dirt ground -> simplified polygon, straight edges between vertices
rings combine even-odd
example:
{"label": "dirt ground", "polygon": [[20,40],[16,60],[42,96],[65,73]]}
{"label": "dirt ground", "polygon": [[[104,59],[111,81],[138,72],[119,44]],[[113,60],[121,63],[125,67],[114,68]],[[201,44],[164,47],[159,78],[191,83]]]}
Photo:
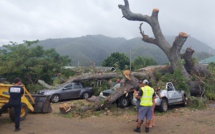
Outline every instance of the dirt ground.
{"label": "dirt ground", "polygon": [[[53,112],[46,114],[37,114],[29,113],[26,119],[21,122],[21,131],[16,133],[23,134],[72,134],[70,133],[77,134],[134,134],[133,130],[137,124],[133,121],[136,119],[135,113],[133,108],[120,109],[118,114],[107,114],[109,115],[102,114],[99,116],[92,115],[88,117],[84,118],[65,117],[59,114],[58,108],[60,103],[56,104],[52,104]],[[187,108],[181,107],[175,107],[171,109],[166,113],[156,112],[156,126],[150,129],[149,133],[154,134],[215,134],[215,103],[211,103],[209,107],[203,110],[192,110]],[[0,134],[14,134],[14,123],[10,122],[10,120],[7,114],[4,114],[3,117],[0,117]],[[144,123],[141,128],[141,133],[144,133]]]}

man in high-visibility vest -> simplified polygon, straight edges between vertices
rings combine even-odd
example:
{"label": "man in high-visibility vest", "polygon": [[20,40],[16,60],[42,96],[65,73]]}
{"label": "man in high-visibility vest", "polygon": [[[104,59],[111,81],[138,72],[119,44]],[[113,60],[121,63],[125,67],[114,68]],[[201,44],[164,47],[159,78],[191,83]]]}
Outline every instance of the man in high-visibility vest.
{"label": "man in high-visibility vest", "polygon": [[152,116],[152,107],[153,103],[152,100],[154,96],[155,98],[155,94],[154,89],[149,86],[149,84],[148,80],[145,79],[143,82],[143,86],[139,91],[138,95],[135,96],[136,99],[140,99],[140,105],[138,113],[138,118],[137,127],[133,130],[136,132],[141,132],[140,128],[142,123],[143,122],[145,117],[146,117],[146,123],[145,132],[148,133],[149,131],[149,126]]}

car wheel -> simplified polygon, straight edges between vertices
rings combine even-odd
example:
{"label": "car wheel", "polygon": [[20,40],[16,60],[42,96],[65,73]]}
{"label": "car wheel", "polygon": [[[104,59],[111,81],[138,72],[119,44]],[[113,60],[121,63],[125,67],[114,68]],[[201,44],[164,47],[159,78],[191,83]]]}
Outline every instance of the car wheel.
{"label": "car wheel", "polygon": [[51,101],[51,102],[56,103],[60,101],[60,96],[56,94],[52,96]]}
{"label": "car wheel", "polygon": [[90,97],[89,93],[85,92],[84,94],[83,92],[82,98],[85,99],[89,98]]}
{"label": "car wheel", "polygon": [[130,102],[129,103],[129,99],[125,97],[123,97],[118,100],[118,104],[117,105],[122,108],[128,107]]}
{"label": "car wheel", "polygon": [[168,103],[166,99],[162,99],[161,101],[160,110],[162,112],[166,112],[168,109]]}
{"label": "car wheel", "polygon": [[188,98],[185,96],[183,96],[183,104],[181,105],[186,106],[188,105]]}
{"label": "car wheel", "polygon": [[[28,108],[26,104],[22,103],[20,116],[20,120],[24,120],[28,114]],[[12,106],[12,108],[10,108],[9,116],[11,120],[11,121],[15,121],[15,110]]]}

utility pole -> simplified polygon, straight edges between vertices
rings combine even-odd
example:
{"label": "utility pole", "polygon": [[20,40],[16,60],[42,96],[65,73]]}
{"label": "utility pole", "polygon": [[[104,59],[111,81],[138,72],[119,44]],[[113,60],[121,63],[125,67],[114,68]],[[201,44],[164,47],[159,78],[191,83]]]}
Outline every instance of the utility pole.
{"label": "utility pole", "polygon": [[131,71],[131,49],[130,52],[130,59],[129,57],[130,61],[130,73]]}

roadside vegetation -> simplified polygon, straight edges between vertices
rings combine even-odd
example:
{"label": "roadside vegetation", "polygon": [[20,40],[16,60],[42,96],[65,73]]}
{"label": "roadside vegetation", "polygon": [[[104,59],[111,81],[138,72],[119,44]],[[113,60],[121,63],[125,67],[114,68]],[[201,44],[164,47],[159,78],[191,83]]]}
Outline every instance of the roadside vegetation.
{"label": "roadside vegetation", "polygon": [[[5,78],[10,82],[16,77],[20,77],[23,81],[27,88],[31,93],[35,93],[36,91],[45,88],[41,85],[37,83],[40,78],[50,85],[56,85],[64,83],[66,80],[72,76],[79,75],[83,73],[98,73],[94,66],[84,67],[78,67],[75,69],[66,69],[62,67],[70,65],[71,61],[67,56],[62,56],[57,53],[54,49],[45,50],[40,46],[31,46],[39,41],[25,41],[21,44],[12,43],[8,45],[4,45],[0,52],[0,62],[4,64],[0,64],[0,77]],[[123,69],[130,69],[133,71],[149,66],[158,64],[153,59],[146,57],[137,57],[133,62],[129,61],[129,58],[123,53],[114,52],[116,53],[113,53],[103,61],[102,66],[115,67],[118,74],[121,74]],[[191,79],[198,79],[201,83],[203,85],[204,91],[201,96],[195,97],[189,97],[189,106],[195,108],[200,109],[205,106],[206,100],[215,100],[215,63],[208,64],[208,70],[210,71],[210,75],[203,78],[198,77],[194,77]],[[185,90],[189,95],[189,86],[186,82],[186,80],[183,75],[179,66],[174,72],[170,73],[162,74],[160,71],[156,72],[156,80],[151,82],[153,88],[159,88],[164,89],[165,83],[168,81],[172,81],[177,89]],[[92,86],[94,90],[94,95],[98,96],[101,91],[111,88],[107,81],[109,80],[97,80],[83,81],[84,85],[88,86]],[[117,78],[113,78],[112,81],[115,82]]]}

